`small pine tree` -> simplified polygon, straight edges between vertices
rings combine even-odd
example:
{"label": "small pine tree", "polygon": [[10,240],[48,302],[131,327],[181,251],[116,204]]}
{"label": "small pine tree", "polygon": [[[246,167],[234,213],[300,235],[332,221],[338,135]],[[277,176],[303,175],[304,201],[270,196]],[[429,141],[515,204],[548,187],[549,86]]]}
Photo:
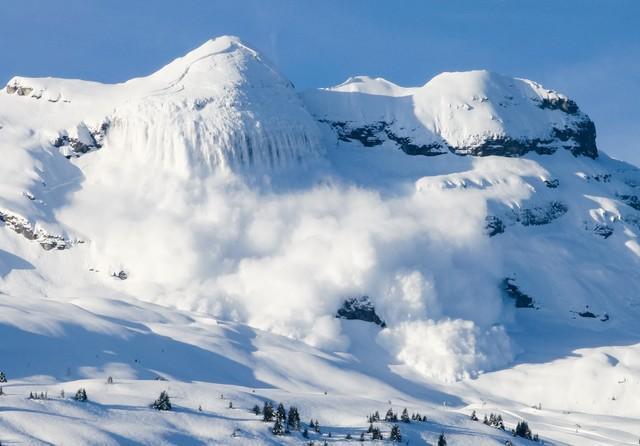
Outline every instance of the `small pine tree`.
{"label": "small pine tree", "polygon": [[76,393],[73,399],[77,401],[83,402],[87,401],[87,394],[85,389],[84,388],[80,388]]}
{"label": "small pine tree", "polygon": [[7,379],[5,373],[2,371],[0,371],[0,383],[7,383]]}
{"label": "small pine tree", "polygon": [[32,392],[31,391],[28,398],[30,399],[34,399],[34,396]]}
{"label": "small pine tree", "polygon": [[5,394],[2,387],[0,385],[0,396],[6,395]]}
{"label": "small pine tree", "polygon": [[364,442],[365,440],[365,433],[363,432],[361,432],[359,439],[360,442]]}
{"label": "small pine tree", "polygon": [[172,408],[169,395],[166,391],[162,391],[159,397],[154,402],[151,406],[153,408],[160,411],[170,411]]}
{"label": "small pine tree", "polygon": [[272,429],[272,433],[279,436],[284,435],[285,431],[283,424],[280,418],[276,417],[275,421],[274,426]]}
{"label": "small pine tree", "polygon": [[350,440],[352,439],[352,435],[349,433],[348,432],[345,438],[346,440]]}
{"label": "small pine tree", "polygon": [[371,423],[370,423],[368,428],[367,433],[372,433],[374,428],[373,424]]}
{"label": "small pine tree", "polygon": [[378,411],[376,411],[373,416],[373,421],[376,422],[380,421],[380,415]]}
{"label": "small pine tree", "polygon": [[279,403],[276,410],[276,418],[282,422],[284,422],[286,418],[286,411],[283,404],[281,403]]}
{"label": "small pine tree", "polygon": [[229,401],[228,407],[229,409],[233,409],[233,405],[232,401]]}
{"label": "small pine tree", "polygon": [[385,416],[384,421],[389,422],[393,421],[394,417],[396,417],[392,409],[390,407],[387,412]]}
{"label": "small pine tree", "polygon": [[474,409],[470,417],[470,419],[473,421],[478,421],[478,416],[477,418],[476,412]]}
{"label": "small pine tree", "polygon": [[527,422],[523,420],[523,421],[518,422],[518,423],[514,432],[514,436],[516,436],[532,440],[532,434]]}
{"label": "small pine tree", "polygon": [[383,440],[384,438],[379,428],[375,427],[374,427],[372,431],[372,440]]}
{"label": "small pine tree", "polygon": [[303,438],[309,438],[309,433],[307,428],[305,427],[302,434]]}
{"label": "small pine tree", "polygon": [[261,415],[261,411],[260,407],[256,404],[253,408],[252,411],[254,414],[258,416]]}
{"label": "small pine tree", "polygon": [[109,376],[107,379],[107,384],[113,384],[114,382],[112,376]]}
{"label": "small pine tree", "polygon": [[392,426],[390,434],[390,437],[389,437],[392,442],[398,442],[398,443],[402,441],[402,435],[401,435],[399,426],[397,424]]}
{"label": "small pine tree", "polygon": [[313,426],[314,430],[316,433],[320,433],[321,432],[319,423],[317,419],[316,419],[314,424]]}
{"label": "small pine tree", "polygon": [[291,429],[292,430],[299,431],[300,429],[300,418],[299,413],[297,407],[293,406],[289,409],[287,420],[287,428]]}
{"label": "small pine tree", "polygon": [[438,439],[438,441],[437,445],[440,446],[445,446],[447,445],[447,441],[445,436],[444,433],[441,433]]}
{"label": "small pine tree", "polygon": [[265,422],[269,422],[273,421],[274,416],[274,412],[272,403],[269,401],[265,401],[262,412],[263,416],[263,421]]}
{"label": "small pine tree", "polygon": [[401,416],[401,421],[406,423],[410,423],[410,418],[407,409],[405,408],[402,413]]}

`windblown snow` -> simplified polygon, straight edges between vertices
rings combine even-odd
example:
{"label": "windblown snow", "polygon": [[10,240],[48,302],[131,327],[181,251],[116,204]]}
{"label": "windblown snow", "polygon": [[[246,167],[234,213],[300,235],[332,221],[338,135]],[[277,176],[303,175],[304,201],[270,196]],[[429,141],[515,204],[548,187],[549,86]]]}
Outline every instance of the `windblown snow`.
{"label": "windblown snow", "polygon": [[[547,444],[636,444],[638,437],[639,335],[640,175],[636,167],[611,158],[596,147],[595,125],[573,100],[534,82],[483,71],[440,74],[421,87],[405,88],[383,79],[356,76],[335,87],[301,93],[263,57],[233,36],[209,41],[151,75],[113,85],[77,80],[13,77],[0,94],[0,368],[11,378],[0,401],[0,442],[38,444],[229,444],[232,432],[239,444],[297,444],[300,433],[277,437],[247,409],[268,399],[294,404],[328,428],[311,439],[338,443],[367,430],[366,414],[404,407],[427,414],[430,422],[401,425],[410,444],[434,444],[444,431],[452,444],[529,444],[502,431],[468,420],[470,412],[501,414],[511,428],[524,417]],[[65,399],[25,400],[29,392],[74,390],[86,386],[92,407]],[[168,387],[179,409],[172,418],[161,418],[147,405]],[[349,318],[335,317],[349,298]]]}

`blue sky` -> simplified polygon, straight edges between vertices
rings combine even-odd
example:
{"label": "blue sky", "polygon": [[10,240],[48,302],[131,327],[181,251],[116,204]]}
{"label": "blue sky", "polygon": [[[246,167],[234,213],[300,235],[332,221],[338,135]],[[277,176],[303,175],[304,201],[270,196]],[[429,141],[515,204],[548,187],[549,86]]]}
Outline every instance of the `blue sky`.
{"label": "blue sky", "polygon": [[599,146],[611,155],[640,164],[640,0],[537,0],[467,0],[413,1],[339,0],[309,1],[301,0],[157,0],[0,0],[0,43],[3,49],[0,58],[0,84],[9,80],[12,75],[73,77],[114,83],[151,72],[210,38],[224,33],[237,35],[272,60],[300,89],[337,84],[352,75],[381,76],[402,85],[421,85],[439,72],[484,68],[511,75],[533,79],[573,97],[596,122]]}

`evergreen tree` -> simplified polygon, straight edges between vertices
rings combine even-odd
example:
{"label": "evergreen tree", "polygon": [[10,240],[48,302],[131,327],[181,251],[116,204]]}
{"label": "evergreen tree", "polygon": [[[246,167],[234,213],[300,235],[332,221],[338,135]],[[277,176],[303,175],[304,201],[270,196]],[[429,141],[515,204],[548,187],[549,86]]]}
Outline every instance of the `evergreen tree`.
{"label": "evergreen tree", "polygon": [[261,413],[262,413],[260,408],[257,404],[253,406],[252,412],[256,415],[261,415]]}
{"label": "evergreen tree", "polygon": [[107,379],[107,384],[113,384],[113,380],[112,376],[109,376]]}
{"label": "evergreen tree", "polygon": [[169,411],[173,408],[172,407],[168,393],[166,391],[162,391],[159,397],[152,403],[151,407],[154,409],[161,411]]}
{"label": "evergreen tree", "polygon": [[477,418],[476,412],[474,409],[473,411],[470,418],[473,421],[478,421],[478,416]]}
{"label": "evergreen tree", "polygon": [[520,437],[532,440],[532,434],[527,422],[523,420],[518,423],[515,430],[514,435]]}
{"label": "evergreen tree", "polygon": [[438,439],[438,446],[446,446],[447,444],[446,438],[444,434],[445,433],[441,433]]}
{"label": "evergreen tree", "polygon": [[370,423],[368,428],[367,433],[372,433],[374,428],[373,424],[371,423]]}
{"label": "evergreen tree", "polygon": [[316,418],[315,422],[314,426],[313,426],[316,433],[320,433],[321,432],[320,430],[320,426],[318,421]]}
{"label": "evergreen tree", "polygon": [[279,421],[284,422],[286,418],[286,411],[283,404],[281,403],[279,403],[276,410],[276,419],[281,420]]}
{"label": "evergreen tree", "polygon": [[365,436],[364,432],[361,432],[359,439],[360,442],[364,442],[365,440]]}
{"label": "evergreen tree", "polygon": [[263,421],[265,422],[269,422],[273,421],[274,416],[274,412],[272,404],[270,401],[265,401],[264,406],[262,411],[263,417]]}
{"label": "evergreen tree", "polygon": [[393,421],[395,415],[392,409],[390,407],[386,413],[384,421],[389,422]]}
{"label": "evergreen tree", "polygon": [[297,407],[293,406],[289,409],[287,420],[287,427],[292,430],[299,431],[300,429],[300,418],[299,413]]}
{"label": "evergreen tree", "polygon": [[405,408],[402,413],[401,416],[401,421],[406,423],[410,423],[410,420],[408,412],[406,408]]}
{"label": "evergreen tree", "polygon": [[485,413],[483,423],[486,425],[490,425],[490,423]]}
{"label": "evergreen tree", "polygon": [[272,433],[275,435],[284,435],[285,431],[283,424],[280,418],[276,417],[273,429],[272,428]]}
{"label": "evergreen tree", "polygon": [[2,387],[0,385],[0,396],[4,395],[4,392]]}
{"label": "evergreen tree", "polygon": [[345,438],[347,440],[351,440],[352,438],[351,434],[349,433],[348,433]]}
{"label": "evergreen tree", "polygon": [[305,439],[309,437],[309,433],[307,428],[305,427],[302,434],[303,438],[305,438]]}
{"label": "evergreen tree", "polygon": [[402,435],[401,435],[399,426],[397,424],[392,426],[389,439],[394,442],[401,442],[402,440]]}
{"label": "evergreen tree", "polygon": [[76,393],[73,399],[77,401],[81,401],[82,402],[87,401],[87,394],[85,389],[84,388],[80,388]]}
{"label": "evergreen tree", "polygon": [[378,411],[376,411],[373,416],[373,421],[376,422],[380,421],[380,415]]}
{"label": "evergreen tree", "polygon": [[7,379],[5,373],[2,371],[0,371],[0,383],[6,383],[7,381]]}
{"label": "evergreen tree", "polygon": [[383,440],[384,438],[379,428],[375,427],[374,426],[372,433],[372,440]]}

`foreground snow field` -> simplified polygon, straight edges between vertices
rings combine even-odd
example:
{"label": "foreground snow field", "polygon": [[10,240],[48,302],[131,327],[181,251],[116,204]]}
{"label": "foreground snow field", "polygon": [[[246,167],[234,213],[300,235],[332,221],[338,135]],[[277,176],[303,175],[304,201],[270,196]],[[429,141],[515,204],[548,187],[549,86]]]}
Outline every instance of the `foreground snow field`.
{"label": "foreground snow field", "polygon": [[[13,78],[0,94],[0,370],[7,375],[0,397],[0,444],[23,444],[331,444],[372,440],[367,416],[376,412],[421,413],[428,421],[375,422],[387,442],[396,423],[406,444],[436,444],[443,433],[448,445],[535,444],[510,432],[523,419],[544,444],[599,445],[637,444],[640,438],[640,367],[639,290],[640,171],[596,149],[595,126],[570,98],[532,82],[482,71],[441,74],[420,88],[403,88],[384,80],[358,76],[336,87],[301,94],[259,54],[231,36],[210,41],[151,75],[113,86],[78,80]],[[308,439],[299,430],[280,436],[251,409],[268,401],[298,408]],[[149,405],[167,390],[173,410],[157,411]],[[481,423],[490,413],[503,417],[505,431]],[[72,399],[80,388],[86,389],[88,402]],[[308,427],[311,419],[319,421],[319,433]]]}

